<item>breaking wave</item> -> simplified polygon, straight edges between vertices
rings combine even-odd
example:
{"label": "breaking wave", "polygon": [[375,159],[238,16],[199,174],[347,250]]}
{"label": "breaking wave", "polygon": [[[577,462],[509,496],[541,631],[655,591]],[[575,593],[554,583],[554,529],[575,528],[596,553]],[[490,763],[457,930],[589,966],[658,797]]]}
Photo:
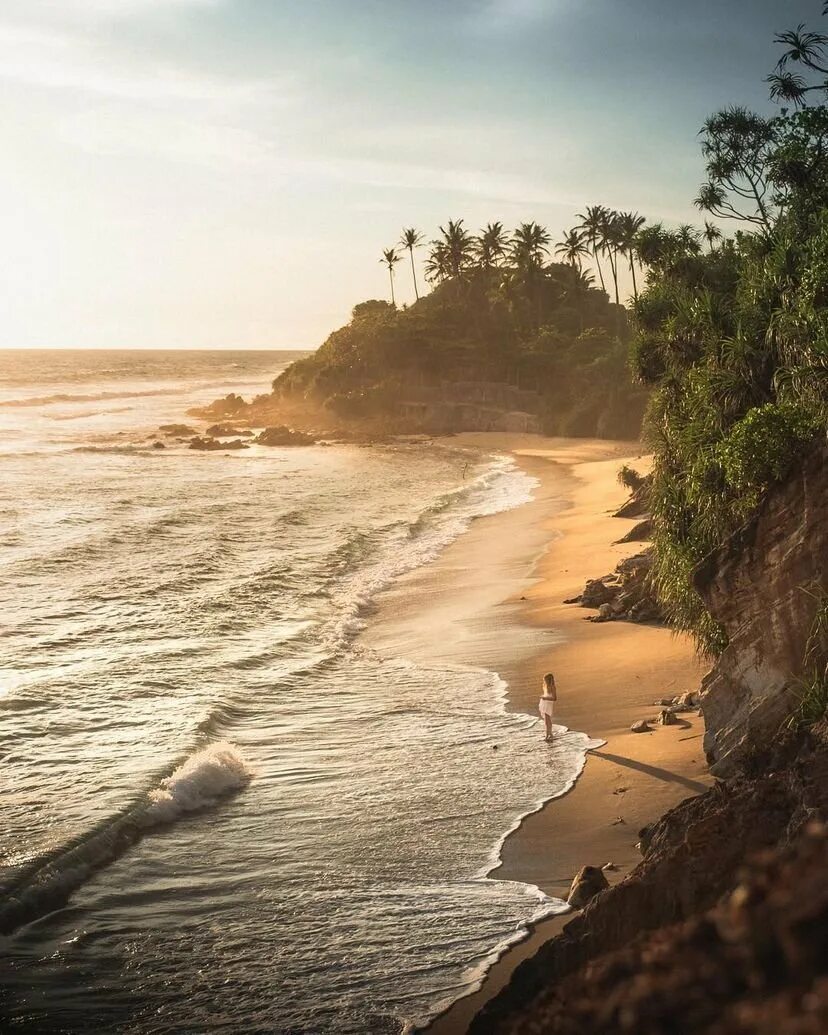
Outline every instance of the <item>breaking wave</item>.
{"label": "breaking wave", "polygon": [[253,772],[233,744],[223,741],[208,746],[191,756],[125,812],[109,818],[92,830],[69,844],[61,847],[18,871],[14,880],[0,888],[0,934],[9,934],[18,927],[64,904],[70,895],[97,871],[113,862],[155,828],[171,823],[183,815],[205,809],[245,787],[252,780]]}

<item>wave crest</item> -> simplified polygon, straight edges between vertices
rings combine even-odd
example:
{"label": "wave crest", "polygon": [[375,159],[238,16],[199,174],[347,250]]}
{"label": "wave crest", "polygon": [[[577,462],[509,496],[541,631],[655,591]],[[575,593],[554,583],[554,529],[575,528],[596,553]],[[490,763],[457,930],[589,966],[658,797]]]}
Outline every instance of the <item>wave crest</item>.
{"label": "wave crest", "polygon": [[183,814],[204,808],[247,785],[252,778],[253,772],[241,754],[229,742],[223,741],[212,745],[189,758],[169,776],[162,780],[160,786],[149,793],[149,804],[144,815],[144,822],[148,825],[171,822]]}

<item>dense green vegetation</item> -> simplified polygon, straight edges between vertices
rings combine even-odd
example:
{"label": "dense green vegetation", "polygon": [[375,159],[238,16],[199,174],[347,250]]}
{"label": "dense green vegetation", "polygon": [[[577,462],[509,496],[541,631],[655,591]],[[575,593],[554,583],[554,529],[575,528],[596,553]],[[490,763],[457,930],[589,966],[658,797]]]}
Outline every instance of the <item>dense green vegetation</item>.
{"label": "dense green vegetation", "polygon": [[[273,383],[277,395],[310,397],[340,416],[356,418],[393,417],[415,388],[471,382],[496,382],[538,392],[541,424],[549,433],[637,437],[647,393],[630,381],[626,362],[630,335],[626,309],[610,301],[581,264],[590,255],[600,262],[601,253],[611,270],[616,297],[619,262],[637,262],[632,233],[623,234],[620,218],[597,206],[592,212],[590,237],[577,227],[554,249],[566,262],[548,261],[551,241],[547,230],[535,223],[524,224],[508,235],[500,222],[491,223],[475,237],[465,229],[462,220],[448,222],[430,248],[424,269],[432,290],[406,309],[395,306],[393,278],[404,255],[395,248],[384,250],[381,261],[389,271],[391,302],[372,300],[354,307],[351,323],[332,334],[314,355],[294,364]],[[423,244],[422,234],[410,227],[403,231],[400,248],[408,251],[415,290],[419,297],[413,251]],[[627,227],[640,225],[640,217],[629,215]]]}
{"label": "dense green vegetation", "polygon": [[646,286],[635,306],[637,333],[631,353],[635,376],[652,390],[645,431],[655,453],[652,499],[656,552],[654,576],[658,594],[675,626],[693,633],[702,648],[715,653],[724,646],[724,636],[705,610],[692,585],[691,574],[698,562],[754,511],[766,487],[784,476],[814,435],[825,432],[828,395],[828,107],[808,101],[826,98],[828,36],[799,29],[776,37],[785,50],[770,81],[772,96],[791,105],[768,118],[737,107],[724,110],[711,117],[703,129],[702,146],[708,177],[695,202],[700,209],[738,226],[733,239],[724,239],[713,224],[706,224],[706,251],[695,233],[648,226],[638,233],[638,252],[646,271]]}

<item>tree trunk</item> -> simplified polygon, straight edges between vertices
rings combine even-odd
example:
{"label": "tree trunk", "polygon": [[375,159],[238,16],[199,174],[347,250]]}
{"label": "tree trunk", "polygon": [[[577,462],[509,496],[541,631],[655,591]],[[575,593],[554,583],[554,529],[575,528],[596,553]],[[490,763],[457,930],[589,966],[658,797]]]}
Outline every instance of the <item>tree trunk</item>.
{"label": "tree trunk", "polygon": [[597,248],[593,247],[593,256],[596,263],[597,268],[599,276],[602,289],[606,294],[606,288],[602,270],[598,256]]}
{"label": "tree trunk", "polygon": [[608,255],[610,262],[614,284],[616,305],[619,305],[618,277],[617,276],[617,256],[615,256],[612,250],[608,250]]}
{"label": "tree trunk", "polygon": [[409,248],[410,254],[412,273],[415,291],[415,297],[418,302],[419,296],[418,291],[416,274],[414,262],[413,257],[413,248]]}
{"label": "tree trunk", "polygon": [[634,299],[637,303],[638,296],[635,271],[634,262],[634,257],[632,252],[630,252],[630,258],[629,256],[631,274],[632,274],[633,285]]}
{"label": "tree trunk", "polygon": [[389,275],[391,291],[392,307],[396,308],[394,287],[393,274],[393,269],[389,264]]}

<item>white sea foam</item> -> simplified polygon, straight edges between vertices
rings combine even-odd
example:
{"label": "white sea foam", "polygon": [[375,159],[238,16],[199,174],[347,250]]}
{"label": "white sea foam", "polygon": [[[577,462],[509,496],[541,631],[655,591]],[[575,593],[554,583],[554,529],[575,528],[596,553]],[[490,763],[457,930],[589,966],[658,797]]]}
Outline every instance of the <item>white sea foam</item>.
{"label": "white sea foam", "polygon": [[172,822],[182,814],[199,810],[246,786],[252,778],[253,772],[238,750],[230,743],[223,741],[211,745],[191,756],[169,776],[162,780],[160,786],[149,793],[150,804],[144,816],[150,825]]}
{"label": "white sea foam", "polygon": [[539,483],[537,479],[523,471],[510,456],[495,454],[484,470],[465,484],[438,497],[407,528],[398,530],[397,539],[384,550],[379,560],[366,566],[350,578],[339,596],[339,614],[327,637],[328,646],[337,650],[344,649],[365,626],[365,615],[377,594],[399,577],[424,565],[435,558],[443,549],[462,535],[475,519],[511,510],[530,502]]}

